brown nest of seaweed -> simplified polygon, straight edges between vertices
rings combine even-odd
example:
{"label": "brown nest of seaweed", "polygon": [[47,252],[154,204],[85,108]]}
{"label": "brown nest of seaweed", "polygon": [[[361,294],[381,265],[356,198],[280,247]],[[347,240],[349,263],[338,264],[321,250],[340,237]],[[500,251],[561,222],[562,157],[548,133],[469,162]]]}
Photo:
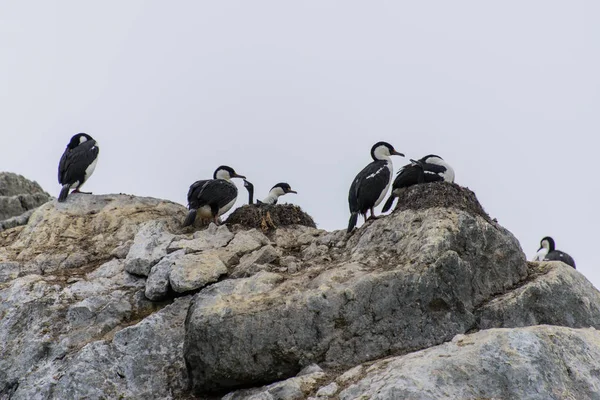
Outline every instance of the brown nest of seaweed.
{"label": "brown nest of seaweed", "polygon": [[245,227],[261,229],[264,233],[282,226],[297,225],[301,225],[316,228],[316,225],[311,216],[306,213],[298,206],[290,204],[271,205],[263,204],[259,205],[254,204],[250,205],[245,205],[236,209],[227,219],[226,223],[232,225],[237,224]]}
{"label": "brown nest of seaweed", "polygon": [[486,221],[491,222],[491,219],[479,202],[474,192],[469,189],[453,183],[443,182],[434,182],[432,183],[414,185],[402,190],[399,196],[395,211],[427,209],[437,207],[452,208],[465,211],[471,214],[483,217]]}

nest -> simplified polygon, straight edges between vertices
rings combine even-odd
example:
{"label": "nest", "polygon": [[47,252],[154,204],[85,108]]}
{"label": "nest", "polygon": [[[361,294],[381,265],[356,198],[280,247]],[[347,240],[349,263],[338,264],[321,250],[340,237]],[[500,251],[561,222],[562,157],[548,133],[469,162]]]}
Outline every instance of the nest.
{"label": "nest", "polygon": [[316,225],[311,216],[306,213],[298,206],[290,204],[272,205],[261,204],[261,205],[251,204],[253,205],[245,205],[236,209],[227,219],[226,223],[231,225],[236,224],[250,228],[256,228],[266,232],[281,226],[300,225],[316,228]]}
{"label": "nest", "polygon": [[475,193],[468,189],[453,183],[441,182],[435,182],[431,183],[414,185],[402,190],[398,198],[398,202],[395,210],[417,210],[437,207],[452,208],[468,212],[473,215],[477,215],[483,217],[486,221],[491,222],[491,219],[485,211],[477,199]]}

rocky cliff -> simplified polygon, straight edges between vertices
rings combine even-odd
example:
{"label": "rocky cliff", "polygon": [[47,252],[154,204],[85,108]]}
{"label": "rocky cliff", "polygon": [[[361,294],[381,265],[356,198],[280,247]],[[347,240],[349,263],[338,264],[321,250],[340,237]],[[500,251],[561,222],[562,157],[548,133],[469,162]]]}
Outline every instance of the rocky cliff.
{"label": "rocky cliff", "polygon": [[600,398],[600,309],[600,293],[577,271],[559,262],[528,263],[515,237],[487,216],[470,190],[441,182],[407,189],[395,213],[368,223],[349,236],[343,231],[328,232],[305,226],[270,227],[266,231],[235,225],[211,226],[196,231],[179,229],[186,208],[166,201],[122,195],[73,195],[64,203],[48,202],[34,211],[27,224],[0,232],[0,399],[126,398],[323,399],[585,399]]}

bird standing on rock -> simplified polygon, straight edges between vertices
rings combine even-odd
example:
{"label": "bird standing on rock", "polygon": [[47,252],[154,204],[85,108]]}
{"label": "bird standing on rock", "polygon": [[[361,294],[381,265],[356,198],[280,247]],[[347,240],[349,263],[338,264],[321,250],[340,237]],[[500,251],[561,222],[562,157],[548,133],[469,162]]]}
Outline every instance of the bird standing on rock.
{"label": "bird standing on rock", "polygon": [[552,237],[544,237],[540,243],[540,247],[538,251],[532,260],[533,261],[561,261],[567,264],[576,269],[575,260],[569,255],[559,250],[555,250],[555,243]]}
{"label": "bird standing on rock", "polygon": [[351,214],[348,226],[347,232],[351,232],[356,225],[359,212],[367,221],[367,212],[371,210],[371,218],[375,218],[374,209],[384,198],[390,185],[393,174],[393,166],[390,155],[398,155],[404,157],[404,154],[395,151],[391,144],[384,142],[379,142],[371,147],[371,156],[374,161],[367,165],[356,177],[352,183],[349,191],[348,200]]}
{"label": "bird standing on rock", "polygon": [[387,212],[391,208],[396,197],[398,197],[402,189],[416,184],[434,182],[439,181],[454,182],[455,175],[452,167],[440,157],[436,155],[428,155],[416,161],[411,160],[411,164],[407,164],[399,170],[392,186],[392,193],[382,208],[382,212]]}
{"label": "bird standing on rock", "polygon": [[90,194],[92,193],[81,192],[79,188],[87,181],[94,171],[97,163],[99,152],[99,148],[97,143],[90,135],[83,133],[78,133],[72,137],[65,150],[59,162],[58,175],[58,181],[62,186],[58,199],[59,203],[65,201],[71,189],[75,189],[72,193],[83,193]]}
{"label": "bird standing on rock", "polygon": [[236,173],[233,168],[226,166],[220,166],[215,170],[212,180],[202,180],[194,182],[190,187],[187,195],[189,212],[184,222],[183,226],[185,227],[193,224],[198,213],[202,219],[212,219],[218,226],[218,217],[230,210],[236,201],[238,192],[236,186],[230,180],[233,178],[240,178],[245,179],[245,177]]}

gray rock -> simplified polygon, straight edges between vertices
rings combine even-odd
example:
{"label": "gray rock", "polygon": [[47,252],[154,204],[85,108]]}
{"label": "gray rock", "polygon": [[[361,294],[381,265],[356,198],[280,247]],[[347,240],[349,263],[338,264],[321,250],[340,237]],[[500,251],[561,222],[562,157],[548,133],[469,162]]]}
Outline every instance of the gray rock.
{"label": "gray rock", "polygon": [[493,399],[545,400],[550,399],[600,399],[600,335],[595,329],[576,329],[547,326],[535,326],[526,328],[485,330],[471,335],[462,335],[449,343],[403,356],[377,362],[366,369],[365,375],[361,380],[342,391],[339,396],[340,400],[369,399],[373,400]]}
{"label": "gray rock", "polygon": [[247,277],[255,274],[262,270],[266,270],[267,268],[266,264],[277,262],[280,257],[280,253],[272,245],[267,245],[253,252],[254,253],[247,254],[241,258],[239,263],[235,268],[231,274],[231,278],[236,278]]}
{"label": "gray rock", "polygon": [[316,393],[317,398],[330,398],[334,396],[338,390],[338,385],[334,382],[331,383],[321,388]]}
{"label": "gray rock", "polygon": [[169,277],[171,269],[175,262],[183,257],[186,251],[182,250],[179,250],[163,258],[160,262],[153,266],[146,282],[145,295],[147,298],[153,301],[159,301],[165,299],[169,293],[170,285]]}
{"label": "gray rock", "polygon": [[161,221],[149,221],[142,225],[135,237],[132,245],[125,260],[125,268],[127,272],[138,275],[148,276],[152,267],[162,258],[167,255],[167,248],[173,239],[174,235],[167,231],[167,226],[165,222]]}
{"label": "gray rock", "polygon": [[361,364],[345,372],[336,379],[336,381],[340,384],[345,384],[351,381],[355,380],[362,375],[364,368]]}
{"label": "gray rock", "polygon": [[516,240],[510,233],[466,212],[434,208],[425,210],[399,212],[361,228],[348,242],[344,257],[357,260],[353,262],[334,261],[335,269],[325,263],[316,264],[298,274],[285,279],[266,293],[250,294],[242,298],[220,294],[218,302],[208,301],[205,292],[191,306],[186,329],[185,354],[194,390],[198,393],[251,384],[264,383],[294,375],[305,365],[316,363],[329,367],[348,367],[395,352],[405,352],[438,344],[448,340],[458,333],[464,333],[477,324],[473,313],[477,307],[495,294],[509,289],[525,279],[527,272],[525,257]]}
{"label": "gray rock", "polygon": [[273,234],[273,240],[278,248],[295,248],[307,245],[317,240],[318,236],[324,233],[325,231],[314,228],[298,225],[300,226],[288,227],[281,227],[275,230]]}
{"label": "gray rock", "polygon": [[[74,195],[64,203],[49,202],[35,210],[26,226],[17,230],[7,231],[0,235],[0,273],[2,277],[0,287],[0,398],[25,399],[48,398],[75,398],[54,391],[54,387],[62,375],[71,368],[70,362],[85,348],[93,349],[93,344],[118,337],[118,333],[142,320],[151,319],[158,307],[146,300],[144,294],[145,280],[125,272],[123,260],[111,259],[111,252],[119,245],[133,239],[141,224],[150,220],[164,221],[172,227],[178,225],[185,214],[184,207],[155,199],[116,195],[96,196]],[[109,353],[99,351],[89,355],[89,363],[109,372],[122,356],[111,359],[102,358]],[[163,393],[176,390],[178,380],[170,373],[167,381],[160,381]],[[163,357],[165,362],[159,361],[155,364],[158,376],[164,371],[171,371],[172,357]],[[183,323],[187,306],[179,310],[179,347],[183,338]],[[134,356],[139,359],[145,354],[139,348],[152,348],[153,343],[141,340]],[[161,339],[161,346],[169,346],[174,336],[165,330],[166,338]],[[176,355],[180,361],[177,374],[185,374],[181,349]],[[111,398],[109,386],[103,386],[106,391],[98,397]],[[122,385],[127,385],[127,380],[114,375]],[[165,321],[164,324],[177,326],[177,321]],[[139,397],[132,392],[125,397]],[[86,384],[95,382],[91,379]]]}
{"label": "gray rock", "polygon": [[173,264],[169,273],[169,279],[172,289],[179,293],[183,293],[199,289],[210,283],[216,282],[222,275],[226,274],[228,270],[224,263],[220,259],[218,253],[214,251],[192,254],[187,254],[181,257],[177,258]]}
{"label": "gray rock", "polygon": [[16,279],[19,275],[19,273],[21,268],[19,263],[15,262],[2,262],[0,265],[0,283],[6,282],[10,280]]}
{"label": "gray rock", "polygon": [[272,384],[258,389],[242,390],[231,393],[223,397],[222,400],[296,400],[305,399],[308,394],[316,388],[325,376],[325,372],[313,372]]}
{"label": "gray rock", "polygon": [[50,200],[50,195],[44,192],[37,182],[27,180],[23,176],[7,172],[0,172],[0,230],[9,229],[18,226],[26,224],[34,209]]}
{"label": "gray rock", "polygon": [[19,215],[0,221],[0,231],[24,225],[28,223],[30,216],[34,213],[34,209],[26,211]]}
{"label": "gray rock", "polygon": [[219,253],[222,261],[229,267],[239,263],[240,257],[248,253],[252,252],[269,243],[269,239],[262,233],[255,229],[252,229],[248,231],[239,231],[224,249]]}
{"label": "gray rock", "polygon": [[21,175],[8,172],[0,172],[0,196],[17,196],[23,194],[32,194],[45,193],[41,186],[37,182],[29,180]]}
{"label": "gray rock", "polygon": [[213,249],[224,247],[233,239],[234,234],[230,232],[226,225],[217,226],[212,222],[207,229],[195,232],[192,239],[185,239],[175,240],[169,245],[168,252],[184,249],[188,253],[198,252]]}
{"label": "gray rock", "polygon": [[113,257],[120,259],[125,259],[133,243],[133,240],[129,240],[124,243],[120,244],[116,247],[114,249],[110,254]]}
{"label": "gray rock", "polygon": [[98,341],[88,344],[74,355],[66,358],[61,368],[54,371],[55,375],[44,374],[36,379],[31,379],[18,387],[11,399],[29,399],[36,398],[42,394],[44,398],[61,399],[87,398],[92,399],[115,398],[155,398],[168,399],[181,398],[185,391],[187,380],[182,351],[184,330],[183,325],[190,297],[175,299],[175,302],[133,326],[121,330],[115,334],[112,341]]}
{"label": "gray rock", "polygon": [[484,329],[506,327],[519,327],[544,324],[565,326],[574,328],[595,327],[600,328],[600,292],[580,273],[571,267],[561,262],[545,262],[543,263],[530,263],[530,280],[525,284],[503,295],[496,297],[478,309],[477,313],[479,329]]}

